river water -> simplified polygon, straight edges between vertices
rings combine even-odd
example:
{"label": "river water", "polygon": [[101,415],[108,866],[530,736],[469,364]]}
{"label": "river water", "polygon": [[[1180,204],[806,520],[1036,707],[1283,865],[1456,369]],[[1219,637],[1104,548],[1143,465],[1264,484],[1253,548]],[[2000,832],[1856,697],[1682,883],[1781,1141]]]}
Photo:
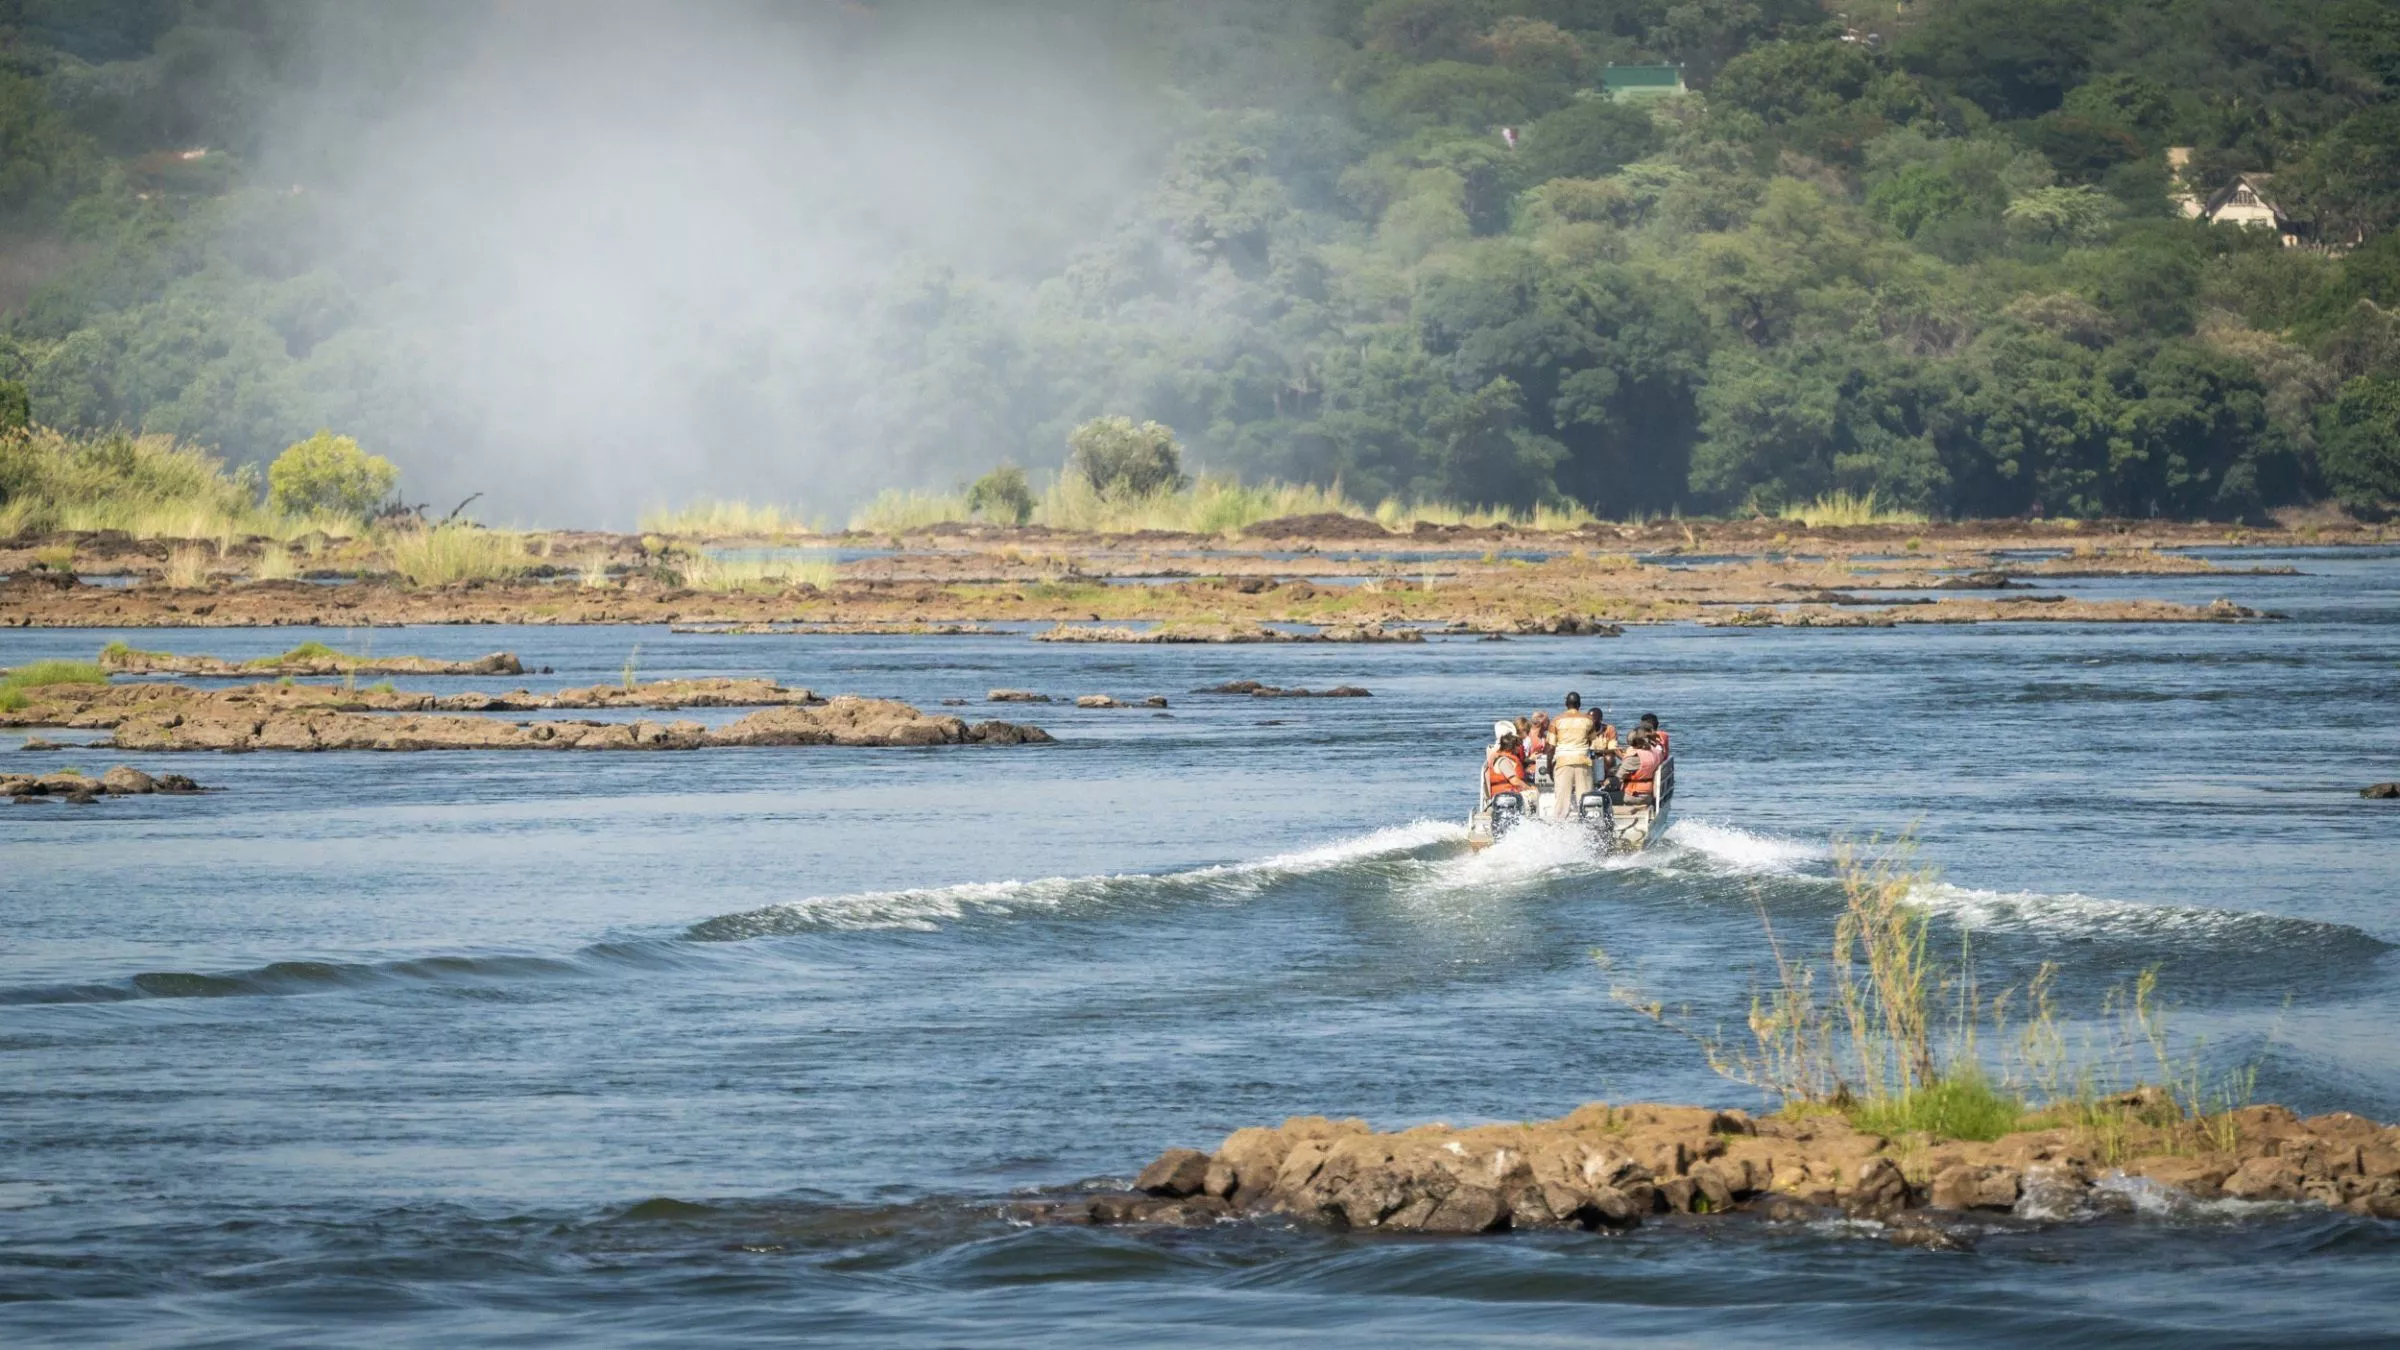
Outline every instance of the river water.
{"label": "river water", "polygon": [[[146,757],[227,790],[206,797],[0,808],[0,1340],[10,1344],[991,1344],[2070,1343],[2388,1343],[2400,1304],[2400,1225],[2296,1208],[2152,1205],[2092,1224],[1989,1231],[1966,1253],[1897,1249],[1866,1225],[1659,1222],[1632,1233],[1398,1239],[1265,1224],[1170,1232],[1016,1227],[1001,1206],[1022,1190],[1124,1179],[1159,1150],[1304,1112],[1362,1116],[1378,1125],[1551,1117],[1590,1099],[1761,1103],[1611,996],[1607,972],[1736,1031],[1765,959],[1762,914],[1795,947],[1822,949],[1837,909],[1830,841],[1915,830],[1944,951],[1965,943],[1987,992],[2052,961],[2077,1043],[2114,1045],[2103,1000],[2158,967],[2179,1060],[2256,1073],[2259,1098],[2400,1119],[2400,804],[2360,800],[2359,785],[2400,776],[2400,553],[2284,554],[2305,576],[2067,582],[2060,590],[2232,599],[2292,616],[2276,625],[1773,631],[1643,628],[1615,640],[1436,641],[1421,647],[1088,647],[981,638],[730,637],[615,628],[376,630],[374,650],[454,657],[507,648],[556,675],[444,689],[729,673],[932,703],[1000,687],[1171,698],[1170,710],[1001,709],[1054,731],[1057,746],[878,751]],[[1490,717],[1550,705],[1571,686],[1621,721],[1656,710],[1678,734],[1679,815],[1661,846],[1606,862],[1542,833],[1466,856],[1460,827]],[[138,644],[248,657],[291,645],[289,630],[124,634]],[[1186,692],[1229,679],[1372,689],[1368,699],[1259,701]],[[0,665],[90,653],[110,632],[0,634]],[[107,752],[17,755],[9,762],[106,767]]]}

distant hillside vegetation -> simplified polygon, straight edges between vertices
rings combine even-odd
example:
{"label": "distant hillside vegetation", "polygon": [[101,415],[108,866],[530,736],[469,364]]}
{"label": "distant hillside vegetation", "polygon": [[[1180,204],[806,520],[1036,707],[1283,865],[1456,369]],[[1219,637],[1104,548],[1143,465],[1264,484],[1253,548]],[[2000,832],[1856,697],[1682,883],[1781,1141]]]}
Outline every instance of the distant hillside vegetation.
{"label": "distant hillside vegetation", "polygon": [[[923,256],[872,277],[838,348],[785,351],[767,334],[692,330],[658,380],[696,408],[746,409],[741,439],[849,454],[841,491],[954,484],[1002,460],[1057,466],[1068,428],[1101,413],[1167,423],[1205,467],[1347,491],[1522,507],[1568,499],[1603,513],[1755,511],[1839,491],[1938,515],[2238,516],[2327,496],[2369,506],[2400,495],[2400,6],[2369,0],[1845,0],[1846,21],[1809,0],[1150,0],[1061,4],[1051,17],[1106,35],[1127,79],[1168,86],[1147,179],[1062,262],[1036,275]],[[251,462],[328,425],[399,461],[518,448],[445,396],[450,318],[401,301],[426,283],[329,244],[322,218],[341,189],[260,180],[279,98],[319,76],[300,8],[193,0],[0,0],[0,379],[22,385],[38,423],[169,431]],[[2193,216],[2243,174],[2274,223],[2246,229]],[[399,75],[349,93],[363,127],[416,95]],[[849,9],[934,23],[945,11],[895,3]]]}

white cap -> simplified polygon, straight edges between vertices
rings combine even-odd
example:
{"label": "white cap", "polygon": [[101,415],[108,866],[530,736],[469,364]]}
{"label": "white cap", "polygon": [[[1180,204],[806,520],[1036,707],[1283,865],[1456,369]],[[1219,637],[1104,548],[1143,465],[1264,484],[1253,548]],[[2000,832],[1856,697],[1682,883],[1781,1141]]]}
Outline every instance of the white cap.
{"label": "white cap", "polygon": [[1494,721],[1494,734],[1496,740],[1509,735],[1515,734],[1516,730],[1513,721],[1504,719]]}

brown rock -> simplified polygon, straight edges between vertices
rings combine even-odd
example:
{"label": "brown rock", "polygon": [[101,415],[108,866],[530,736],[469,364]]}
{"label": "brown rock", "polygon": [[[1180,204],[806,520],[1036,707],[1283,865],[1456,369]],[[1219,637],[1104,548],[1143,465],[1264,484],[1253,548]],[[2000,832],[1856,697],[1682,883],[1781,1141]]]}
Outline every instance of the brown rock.
{"label": "brown rock", "polygon": [[1935,1208],[1955,1210],[2012,1210],[2015,1206],[2022,1190],[2022,1175],[2014,1168],[1957,1164],[1946,1168],[1933,1179],[1928,1202]]}
{"label": "brown rock", "polygon": [[1277,1206],[1290,1212],[1323,1168],[1331,1147],[1330,1141],[1322,1139],[1304,1139],[1293,1144],[1278,1167],[1272,1187],[1272,1195]]}
{"label": "brown rock", "polygon": [[1264,1199],[1275,1183],[1277,1173],[1294,1143],[1293,1138],[1283,1130],[1246,1127],[1230,1134],[1215,1153],[1204,1189],[1207,1193],[1248,1203]]}
{"label": "brown rock", "polygon": [[1075,699],[1075,706],[1079,708],[1094,709],[1103,709],[1120,708],[1127,705],[1106,694],[1081,695]]}
{"label": "brown rock", "polygon": [[1040,703],[1048,703],[1053,700],[1048,695],[1032,691],[1013,689],[993,689],[987,693],[987,702]]}
{"label": "brown rock", "polygon": [[2221,1192],[2221,1184],[2234,1173],[2235,1165],[2220,1155],[2195,1156],[2170,1155],[2139,1158],[2125,1166],[2126,1172],[2204,1199],[2216,1198]]}
{"label": "brown rock", "polygon": [[2360,794],[2363,798],[2388,800],[2400,798],[2400,782],[2383,782],[2360,789]]}
{"label": "brown rock", "polygon": [[1441,1233],[1485,1233],[1503,1230],[1510,1226],[1511,1212],[1509,1205],[1497,1190],[1482,1186],[1462,1185],[1452,1190],[1438,1201],[1424,1219],[1414,1226],[1423,1231]]}
{"label": "brown rock", "polygon": [[2299,1123],[2309,1133],[2323,1138],[2353,1141],[2362,1145],[2369,1144],[2379,1139],[2384,1128],[2370,1119],[2348,1112],[2333,1112],[2309,1118]]}
{"label": "brown rock", "polygon": [[1191,1148],[1171,1148],[1143,1170],[1136,1180],[1136,1189],[1152,1195],[1178,1197],[1197,1195],[1203,1191],[1210,1163],[1209,1155]]}
{"label": "brown rock", "polygon": [[100,780],[106,791],[119,795],[139,795],[157,792],[157,781],[149,775],[130,766],[121,765],[109,769]]}
{"label": "brown rock", "polygon": [[1900,1170],[1890,1159],[1878,1156],[1868,1160],[1846,1187],[1837,1187],[1837,1198],[1843,1208],[1854,1216],[1881,1217],[1894,1213],[1906,1206],[1910,1197],[1908,1184]]}
{"label": "brown rock", "polygon": [[2224,1193],[2235,1198],[2254,1201],[2295,1200],[2301,1198],[2303,1176],[2300,1168],[2288,1159],[2277,1157],[2258,1157],[2245,1162],[2220,1183]]}

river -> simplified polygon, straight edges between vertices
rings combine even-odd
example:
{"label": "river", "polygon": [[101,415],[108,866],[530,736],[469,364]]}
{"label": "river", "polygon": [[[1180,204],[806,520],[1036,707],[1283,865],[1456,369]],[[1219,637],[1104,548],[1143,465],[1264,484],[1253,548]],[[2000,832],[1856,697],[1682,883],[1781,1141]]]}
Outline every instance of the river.
{"label": "river", "polygon": [[[2360,800],[2360,785],[2400,776],[2400,551],[2261,555],[2302,575],[2067,582],[2059,590],[2238,602],[2290,615],[2282,624],[1785,631],[1636,628],[1623,637],[1360,647],[1119,647],[970,638],[679,635],[617,628],[375,630],[374,651],[455,657],[508,648],[553,676],[431,682],[446,690],[731,673],[933,704],[999,687],[1171,698],[1170,709],[1000,708],[1057,734],[1056,746],[889,751],[130,757],[226,789],[206,797],[0,808],[0,1332],[9,1345],[1261,1344],[1824,1343],[2388,1344],[2400,1298],[2400,1225],[2309,1209],[2202,1204],[2032,1231],[1998,1224],[1967,1252],[1902,1250],[1861,1224],[1656,1223],[1631,1234],[1388,1239],[1267,1223],[1166,1231],[1018,1227],[1001,1210],[1011,1193],[1127,1177],[1161,1149],[1300,1113],[1362,1116],[1379,1126],[1550,1117],[1591,1099],[1762,1103],[1612,996],[1594,951],[1702,1024],[1738,1028],[1766,959],[1762,915],[1793,945],[1822,948],[1839,905],[1830,842],[1913,831],[1945,952],[1966,945],[1987,990],[2053,962],[2074,1033],[2106,1036],[2102,1000],[2156,966],[2179,1054],[2217,1071],[2254,1067],[2259,1099],[2400,1119],[2400,803]],[[1678,816],[1659,847],[1608,861],[1533,832],[1473,856],[1458,841],[1491,716],[1551,707],[1572,687],[1621,723],[1655,710],[1678,735]],[[6,631],[0,664],[88,655],[107,638],[241,657],[291,646],[292,631]],[[1188,692],[1229,679],[1371,689],[1367,699],[1253,700]],[[10,762],[106,768],[108,752],[18,755]]]}

